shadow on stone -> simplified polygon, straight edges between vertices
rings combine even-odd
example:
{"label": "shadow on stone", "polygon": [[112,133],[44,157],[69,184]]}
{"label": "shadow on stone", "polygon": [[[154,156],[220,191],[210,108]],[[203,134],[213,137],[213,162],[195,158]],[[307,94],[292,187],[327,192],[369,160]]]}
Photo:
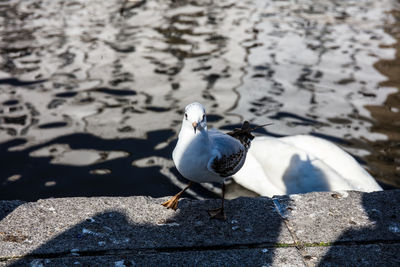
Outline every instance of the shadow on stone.
{"label": "shadow on stone", "polygon": [[362,226],[357,220],[353,221],[351,217],[347,218],[354,227],[342,233],[338,239],[328,248],[322,251],[325,254],[320,261],[319,266],[381,266],[398,266],[400,260],[399,256],[400,246],[398,243],[400,239],[400,206],[396,204],[400,203],[400,194],[383,194],[379,192],[362,194],[362,206],[364,210],[366,218],[366,222]]}
{"label": "shadow on stone", "polygon": [[287,194],[292,194],[307,193],[311,191],[330,191],[330,186],[324,173],[320,168],[313,164],[311,160],[307,154],[307,159],[302,160],[298,154],[294,154],[290,159],[290,163],[283,175],[283,180],[287,189]]}
{"label": "shadow on stone", "polygon": [[[105,266],[119,266],[118,263],[130,266],[137,264],[141,266],[201,265],[216,266],[249,265],[267,265],[278,260],[285,262],[290,257],[296,257],[296,253],[290,247],[282,256],[276,257],[276,242],[291,243],[288,232],[281,233],[282,221],[269,198],[240,198],[226,202],[227,221],[210,220],[206,211],[219,205],[219,201],[213,200],[201,201],[186,199],[181,200],[179,208],[176,212],[166,209],[160,205],[165,199],[154,199],[145,197],[105,198],[74,198],[41,200],[19,210],[13,215],[21,214],[14,223],[20,220],[23,224],[19,226],[25,239],[20,241],[10,253],[14,255],[26,255],[19,259],[9,259],[10,266],[25,266],[29,264],[40,264],[40,266],[69,266],[75,264]],[[45,242],[32,252],[29,247]],[[32,230],[36,227],[44,232],[39,234]],[[35,227],[35,220],[42,221],[42,225]],[[7,224],[5,228],[13,228]],[[46,241],[46,236],[52,237]]]}
{"label": "shadow on stone", "polygon": [[19,206],[25,203],[24,201],[16,200],[10,201],[6,201],[0,200],[0,208],[1,206],[0,213],[0,223],[4,217],[5,219],[5,217]]}

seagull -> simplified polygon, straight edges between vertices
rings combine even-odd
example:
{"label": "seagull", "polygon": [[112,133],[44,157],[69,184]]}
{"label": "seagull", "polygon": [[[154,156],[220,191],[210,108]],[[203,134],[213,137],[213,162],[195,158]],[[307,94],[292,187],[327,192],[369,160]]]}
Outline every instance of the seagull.
{"label": "seagull", "polygon": [[250,147],[251,140],[255,137],[250,133],[254,130],[267,125],[263,125],[251,128],[249,122],[245,121],[241,128],[225,134],[215,129],[207,130],[206,110],[199,102],[195,102],[186,106],[178,141],[172,156],[175,165],[180,174],[190,181],[186,187],[170,199],[161,205],[176,210],[178,205],[178,201],[181,196],[194,182],[198,183],[215,182],[222,183],[222,204],[220,208],[208,211],[211,218],[225,220],[226,216],[224,210],[224,197],[225,189],[224,180],[238,172],[245,162],[247,152]]}

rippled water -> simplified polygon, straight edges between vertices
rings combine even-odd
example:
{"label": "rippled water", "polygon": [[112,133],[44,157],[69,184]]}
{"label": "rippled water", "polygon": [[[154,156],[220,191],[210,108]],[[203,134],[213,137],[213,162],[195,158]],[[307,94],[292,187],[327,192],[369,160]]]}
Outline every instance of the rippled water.
{"label": "rippled water", "polygon": [[[203,102],[208,110],[211,127],[231,129],[245,119],[258,123],[273,122],[273,126],[260,133],[278,136],[309,133],[334,141],[359,158],[378,181],[400,188],[400,128],[399,5],[395,0],[329,1],[306,0],[290,1],[247,0],[195,1],[174,0],[113,1],[9,0],[0,2],[0,198],[32,200],[54,196],[135,195],[165,196],[175,194],[186,182],[177,173],[171,160],[171,155],[179,130],[183,107],[193,101]],[[215,196],[214,188],[197,186],[188,194],[198,198]],[[231,191],[249,194],[231,185]]]}

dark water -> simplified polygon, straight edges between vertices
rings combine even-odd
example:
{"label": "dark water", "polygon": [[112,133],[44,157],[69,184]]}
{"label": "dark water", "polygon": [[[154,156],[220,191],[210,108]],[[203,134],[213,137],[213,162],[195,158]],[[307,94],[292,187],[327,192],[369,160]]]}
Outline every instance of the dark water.
{"label": "dark water", "polygon": [[[400,123],[399,12],[394,1],[296,1],[145,1],[63,1],[59,0],[37,1],[0,1],[0,199],[34,200],[47,197],[117,195],[148,195],[156,197],[175,194],[187,182],[175,172],[171,156],[179,130],[183,107],[193,101],[202,102],[208,110],[210,127],[231,129],[247,118],[255,123],[275,123],[268,130],[260,133],[276,136],[310,133],[335,142],[357,157],[377,180],[389,186],[400,187]],[[196,186],[188,195],[199,198],[216,196],[213,187]],[[244,192],[231,185],[231,191]]]}

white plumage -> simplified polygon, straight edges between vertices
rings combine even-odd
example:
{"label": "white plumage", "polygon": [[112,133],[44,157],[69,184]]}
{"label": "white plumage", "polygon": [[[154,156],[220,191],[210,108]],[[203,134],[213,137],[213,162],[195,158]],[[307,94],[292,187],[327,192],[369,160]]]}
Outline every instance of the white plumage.
{"label": "white plumage", "polygon": [[[227,177],[237,172],[243,165],[246,155],[247,150],[243,144],[238,140],[228,135],[213,129],[209,131],[207,129],[205,111],[201,104],[197,103],[192,103],[186,107],[181,129],[176,147],[173,152],[173,160],[179,172],[186,178],[194,182],[202,183],[205,182],[222,182]],[[195,122],[196,127],[192,126]]]}
{"label": "white plumage", "polygon": [[261,195],[266,196],[280,195],[311,192],[314,191],[329,191],[352,190],[369,192],[383,190],[370,174],[359,165],[355,159],[342,149],[330,142],[320,138],[304,135],[293,136],[280,138],[266,137],[257,137],[252,141],[252,145],[247,155],[246,161],[242,169],[233,176],[234,180],[241,185]]}
{"label": "white plumage", "polygon": [[181,129],[179,135],[177,144],[173,152],[173,160],[176,167],[181,174],[186,178],[192,182],[170,199],[161,205],[176,210],[178,205],[179,197],[195,182],[199,183],[208,182],[218,182],[222,183],[222,200],[220,208],[208,211],[211,217],[217,219],[226,220],[224,209],[224,179],[236,173],[243,165],[245,161],[247,151],[253,138],[251,134],[251,129],[248,122],[245,121],[241,129],[236,129],[232,132],[225,134],[215,130],[207,131],[206,115],[204,107],[199,103],[195,102],[190,104],[186,107]]}
{"label": "white plumage", "polygon": [[[263,196],[269,196],[302,193],[317,191],[328,191],[355,190],[369,192],[383,190],[373,178],[347,153],[332,143],[316,137],[303,135],[279,138],[267,137],[253,137],[250,132],[258,127],[251,129],[247,121],[241,128],[227,134],[222,133],[216,130],[207,130],[205,108],[200,104],[196,102],[186,106],[181,129],[176,147],[173,152],[173,160],[179,172],[192,182],[223,182],[225,178],[233,175],[234,180],[241,185]],[[225,219],[224,206],[224,184],[222,190],[222,203],[221,208],[208,211],[212,218]],[[162,204],[168,208],[177,209],[178,201],[184,191],[188,189],[192,183],[169,200]],[[252,144],[250,150],[249,147],[252,139]]]}

